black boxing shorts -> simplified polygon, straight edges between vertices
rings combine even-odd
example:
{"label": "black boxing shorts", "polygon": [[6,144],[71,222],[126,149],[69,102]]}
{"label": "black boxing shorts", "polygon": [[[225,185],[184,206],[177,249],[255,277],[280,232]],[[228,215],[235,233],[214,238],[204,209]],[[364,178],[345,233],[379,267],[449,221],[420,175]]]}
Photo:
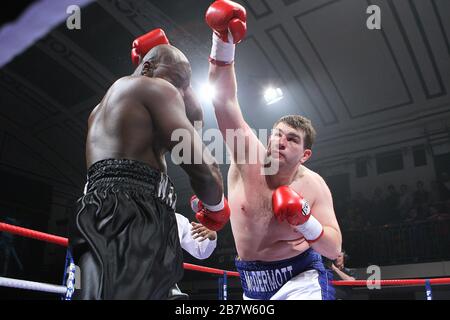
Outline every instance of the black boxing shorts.
{"label": "black boxing shorts", "polygon": [[75,263],[80,269],[81,288],[74,293],[73,299],[167,299],[170,290],[183,276],[182,252],[178,235],[176,218],[174,213],[176,198],[173,185],[167,175],[141,162],[123,159],[107,159],[95,163],[88,170],[88,179],[84,194],[77,202],[76,214],[72,218],[69,227],[69,244]]}

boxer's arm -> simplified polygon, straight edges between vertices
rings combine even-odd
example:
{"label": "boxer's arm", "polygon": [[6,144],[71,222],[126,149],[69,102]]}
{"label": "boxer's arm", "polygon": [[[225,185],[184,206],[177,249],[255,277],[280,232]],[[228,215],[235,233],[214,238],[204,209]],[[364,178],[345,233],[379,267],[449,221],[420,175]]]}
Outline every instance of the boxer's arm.
{"label": "boxer's arm", "polygon": [[234,64],[223,66],[219,66],[210,62],[209,69],[209,82],[215,87],[216,91],[212,101],[218,121],[219,127],[224,135],[226,129],[246,129],[248,126],[244,119],[238,102],[237,93],[237,82],[235,73]]}
{"label": "boxer's arm", "polygon": [[335,260],[341,252],[342,240],[341,232],[334,212],[332,196],[328,187],[322,178],[317,178],[321,181],[316,185],[317,190],[315,191],[318,196],[314,204],[311,208],[312,215],[323,225],[323,234],[317,241],[310,243],[311,247],[320,254],[332,260]]}
{"label": "boxer's arm", "polygon": [[181,248],[189,252],[189,247],[187,243],[191,237],[190,236],[189,231],[190,227],[189,220],[185,217],[179,213],[175,213],[177,224],[178,234],[180,242]]}
{"label": "boxer's arm", "polygon": [[202,260],[210,257],[216,247],[217,243],[217,232],[208,229],[200,223],[191,222],[191,238],[194,243],[196,248],[195,253],[190,253],[195,257]]}
{"label": "boxer's arm", "polygon": [[[336,272],[341,279],[342,280],[348,281],[348,280],[352,281],[356,280],[355,278],[349,275],[348,275],[342,271],[333,264],[332,263],[332,268],[334,272]],[[339,279],[335,279],[333,280],[337,280]]]}
{"label": "boxer's arm", "polygon": [[[205,147],[197,132],[187,118],[183,100],[178,90],[167,81],[160,79],[155,79],[143,78],[139,81],[143,82],[142,87],[141,94],[144,98],[144,102],[151,115],[155,129],[155,137],[159,138],[158,142],[171,151],[177,147],[176,155],[182,156],[180,164],[181,168],[188,174],[192,188],[199,199],[206,203],[213,205],[218,203],[222,200],[223,194],[223,183],[221,174],[213,156],[210,154],[209,149]],[[146,81],[151,83],[144,84]]]}
{"label": "boxer's arm", "polygon": [[216,239],[210,240],[207,238],[202,240],[207,240],[205,241],[197,240],[197,237],[193,230],[192,226],[197,225],[201,226],[201,224],[190,223],[188,219],[184,216],[176,212],[176,217],[179,233],[180,244],[183,249],[194,257],[198,259],[205,259],[209,257],[215,249],[216,245]]}
{"label": "boxer's arm", "polygon": [[257,147],[258,157],[264,157],[265,151],[264,147],[250,128],[244,119],[237,98],[237,88],[234,64],[235,46],[244,39],[247,30],[246,23],[247,18],[245,8],[241,5],[232,1],[214,1],[208,8],[205,14],[205,21],[213,32],[211,52],[209,59],[210,63],[209,72],[209,81],[216,89],[216,93],[213,99],[213,103],[219,127],[232,157],[233,162],[237,164],[247,164],[255,161],[249,159],[249,155],[252,151],[250,147]]}
{"label": "boxer's arm", "polygon": [[[239,104],[237,96],[237,82],[234,68],[234,64],[224,66],[220,66],[210,63],[209,72],[209,82],[216,88],[216,92],[212,102],[215,110],[215,113],[219,128],[228,147],[232,155],[233,162],[238,163],[243,160],[247,163],[244,159],[248,159],[249,143],[258,144],[258,150],[265,150],[262,144],[251,129],[243,117]],[[239,144],[244,142],[245,155],[238,154],[241,147]]]}

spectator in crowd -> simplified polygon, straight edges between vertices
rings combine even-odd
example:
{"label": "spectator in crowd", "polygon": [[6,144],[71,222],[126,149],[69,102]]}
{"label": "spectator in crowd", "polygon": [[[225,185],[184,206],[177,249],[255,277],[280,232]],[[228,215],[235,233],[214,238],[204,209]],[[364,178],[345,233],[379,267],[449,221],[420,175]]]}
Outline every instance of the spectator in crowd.
{"label": "spectator in crowd", "polygon": [[371,201],[370,210],[369,209],[370,215],[369,220],[372,226],[382,226],[386,224],[389,217],[387,213],[388,207],[387,209],[385,198],[382,189],[378,186],[374,191]]}
{"label": "spectator in crowd", "polygon": [[334,273],[334,277],[332,277],[336,280],[355,280],[354,274],[354,270],[345,267],[345,260],[349,259],[347,254],[346,254],[344,250],[339,254],[339,255],[333,262],[331,265],[332,270]]}
{"label": "spectator in crowd", "polygon": [[412,223],[417,221],[418,219],[418,215],[417,208],[416,206],[412,206],[407,213],[406,217],[405,218],[405,222],[408,223]]}
{"label": "spectator in crowd", "polygon": [[364,225],[362,215],[356,207],[352,205],[350,205],[347,209],[345,216],[346,222],[344,227],[348,230],[357,230],[362,229]]}
{"label": "spectator in crowd", "polygon": [[388,193],[387,194],[385,201],[386,201],[387,211],[386,210],[387,215],[385,219],[385,224],[388,225],[400,223],[401,221],[399,213],[397,209],[399,204],[399,200],[400,196],[395,187],[393,184],[389,184],[387,188]]}
{"label": "spectator in crowd", "polygon": [[422,220],[428,216],[428,207],[430,203],[430,193],[425,189],[424,182],[420,180],[416,182],[417,189],[413,195],[413,204],[416,206],[417,210],[417,214],[419,219]]}
{"label": "spectator in crowd", "polygon": [[[333,280],[343,280],[347,281],[355,280],[355,270],[345,267],[345,262],[348,258],[348,254],[347,256],[344,249],[334,261],[325,258],[324,262],[327,268],[332,272]],[[336,300],[344,300],[349,298],[351,293],[351,287],[335,286],[336,294]]]}
{"label": "spectator in crowd", "polygon": [[413,198],[412,193],[408,190],[408,186],[405,184],[401,184],[400,187],[400,191],[398,203],[397,208],[401,221],[403,221],[407,220],[408,216],[408,214],[413,205]]}
{"label": "spectator in crowd", "polygon": [[[189,222],[188,218],[178,213],[175,213],[176,217],[178,233],[181,247],[187,252],[197,259],[205,259],[210,257],[217,245],[217,232],[209,229],[199,223],[193,222]],[[189,299],[188,294],[182,292],[176,283],[170,290],[169,293],[168,300],[184,300]]]}
{"label": "spectator in crowd", "polygon": [[370,201],[364,196],[362,192],[359,191],[355,193],[354,200],[357,206],[364,210],[368,209],[370,206]]}
{"label": "spectator in crowd", "polygon": [[360,216],[362,221],[362,226],[364,227],[368,227],[370,226],[369,217],[370,201],[366,198],[364,197],[363,193],[358,191],[355,195],[353,201],[355,207],[357,208],[356,211]]}
{"label": "spectator in crowd", "polygon": [[450,213],[447,211],[442,210],[441,208],[442,207],[437,204],[432,204],[434,205],[430,205],[429,210],[429,215],[428,220],[442,220],[449,219],[450,217]]}

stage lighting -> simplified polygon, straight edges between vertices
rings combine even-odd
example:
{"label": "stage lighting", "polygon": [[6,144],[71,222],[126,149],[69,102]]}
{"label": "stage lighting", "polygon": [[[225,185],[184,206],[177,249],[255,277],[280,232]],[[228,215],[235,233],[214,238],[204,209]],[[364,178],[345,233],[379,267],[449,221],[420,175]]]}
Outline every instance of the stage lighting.
{"label": "stage lighting", "polygon": [[272,104],[282,99],[283,97],[283,93],[281,89],[279,88],[269,88],[265,90],[264,94],[264,98],[266,102],[267,106],[268,105]]}
{"label": "stage lighting", "polygon": [[205,83],[201,88],[200,97],[204,100],[211,102],[215,95],[216,91],[214,86],[209,83]]}

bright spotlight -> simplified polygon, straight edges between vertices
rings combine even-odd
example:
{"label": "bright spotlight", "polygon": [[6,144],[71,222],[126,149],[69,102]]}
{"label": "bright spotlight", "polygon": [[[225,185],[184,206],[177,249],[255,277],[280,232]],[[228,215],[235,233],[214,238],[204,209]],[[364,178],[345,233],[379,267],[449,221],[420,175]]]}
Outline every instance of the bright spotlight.
{"label": "bright spotlight", "polygon": [[214,86],[209,83],[205,83],[201,88],[201,90],[200,94],[201,98],[208,101],[212,101],[215,95],[216,91]]}
{"label": "bright spotlight", "polygon": [[279,88],[269,88],[265,90],[264,97],[265,100],[267,105],[273,104],[274,103],[282,99],[283,97],[283,93],[281,89]]}

